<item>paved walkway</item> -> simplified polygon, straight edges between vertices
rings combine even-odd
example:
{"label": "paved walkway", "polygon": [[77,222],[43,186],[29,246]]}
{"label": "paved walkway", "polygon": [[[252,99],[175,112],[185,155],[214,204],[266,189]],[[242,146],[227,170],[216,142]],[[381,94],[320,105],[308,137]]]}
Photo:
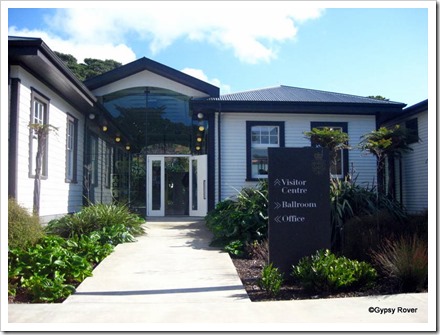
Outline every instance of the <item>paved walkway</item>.
{"label": "paved walkway", "polygon": [[[77,288],[77,292],[60,304],[8,304],[8,323],[2,322],[2,330],[197,330],[398,330],[435,330],[435,314],[428,312],[428,294],[413,294],[356,298],[304,300],[273,302],[250,302],[228,254],[208,246],[212,236],[206,229],[202,220],[186,220],[148,220],[147,235],[138,238],[138,242],[118,245],[113,253],[94,270],[93,276],[88,278]],[[369,323],[360,329],[355,323]],[[412,312],[402,308],[413,308]],[[431,305],[435,309],[435,300]]]}

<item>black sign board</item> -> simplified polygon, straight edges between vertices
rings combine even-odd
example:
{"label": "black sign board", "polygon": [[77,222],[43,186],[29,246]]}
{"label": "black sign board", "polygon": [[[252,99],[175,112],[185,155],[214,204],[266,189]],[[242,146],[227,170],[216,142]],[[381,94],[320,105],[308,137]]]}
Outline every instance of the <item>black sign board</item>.
{"label": "black sign board", "polygon": [[268,148],[269,166],[268,182],[269,186],[269,259],[287,278],[292,270],[292,265],[296,265],[301,258],[313,254],[317,250],[330,247],[331,233],[330,216],[329,179],[329,155],[327,149],[307,147],[307,148]]}

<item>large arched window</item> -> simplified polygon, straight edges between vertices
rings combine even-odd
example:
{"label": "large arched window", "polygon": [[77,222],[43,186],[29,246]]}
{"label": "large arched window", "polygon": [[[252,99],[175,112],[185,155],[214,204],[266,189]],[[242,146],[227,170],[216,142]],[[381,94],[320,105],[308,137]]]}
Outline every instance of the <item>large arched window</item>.
{"label": "large arched window", "polygon": [[145,154],[192,154],[196,147],[199,128],[199,122],[194,122],[192,114],[189,108],[189,97],[169,90],[151,87],[136,87],[115,92],[102,97],[102,102],[104,106],[124,132],[130,136],[130,144],[134,151]]}

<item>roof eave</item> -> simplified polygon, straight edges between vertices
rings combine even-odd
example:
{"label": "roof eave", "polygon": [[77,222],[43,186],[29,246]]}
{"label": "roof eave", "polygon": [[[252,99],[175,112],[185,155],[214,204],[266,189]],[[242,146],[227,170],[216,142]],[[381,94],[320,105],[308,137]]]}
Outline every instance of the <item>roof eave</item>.
{"label": "roof eave", "polygon": [[37,38],[26,40],[9,40],[8,55],[10,64],[22,66],[35,75],[51,87],[59,94],[65,98],[80,110],[92,108],[97,99],[93,94],[85,85],[81,83],[56,55],[42,40]]}
{"label": "roof eave", "polygon": [[373,104],[351,103],[317,102],[293,102],[287,101],[283,102],[277,101],[232,101],[210,100],[192,100],[192,107],[196,110],[206,110],[228,112],[241,112],[264,113],[273,113],[320,114],[324,113],[341,114],[364,114],[376,115],[379,113],[399,113],[405,105],[400,103],[392,104],[378,103]]}

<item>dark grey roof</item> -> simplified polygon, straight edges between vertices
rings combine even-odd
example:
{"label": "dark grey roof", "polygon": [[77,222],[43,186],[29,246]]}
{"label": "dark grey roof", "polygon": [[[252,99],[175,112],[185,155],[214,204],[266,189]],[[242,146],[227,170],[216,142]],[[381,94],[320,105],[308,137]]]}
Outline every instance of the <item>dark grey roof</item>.
{"label": "dark grey roof", "polygon": [[404,113],[417,113],[423,111],[428,110],[428,99],[427,99],[415,104],[408,107],[403,110]]}
{"label": "dark grey roof", "polygon": [[410,106],[402,110],[402,112],[390,119],[386,120],[386,122],[384,122],[385,127],[386,126],[390,124],[395,124],[401,122],[406,119],[410,118],[419,113],[424,112],[428,112],[428,99],[427,99],[420,102]]}
{"label": "dark grey roof", "polygon": [[396,102],[380,100],[364,97],[346,94],[331,92],[310,89],[287,86],[281,86],[268,88],[229,94],[222,95],[218,98],[212,98],[208,100],[217,101],[226,101],[271,102],[286,102],[319,103],[336,103],[365,104],[393,104],[404,105],[404,104]]}

